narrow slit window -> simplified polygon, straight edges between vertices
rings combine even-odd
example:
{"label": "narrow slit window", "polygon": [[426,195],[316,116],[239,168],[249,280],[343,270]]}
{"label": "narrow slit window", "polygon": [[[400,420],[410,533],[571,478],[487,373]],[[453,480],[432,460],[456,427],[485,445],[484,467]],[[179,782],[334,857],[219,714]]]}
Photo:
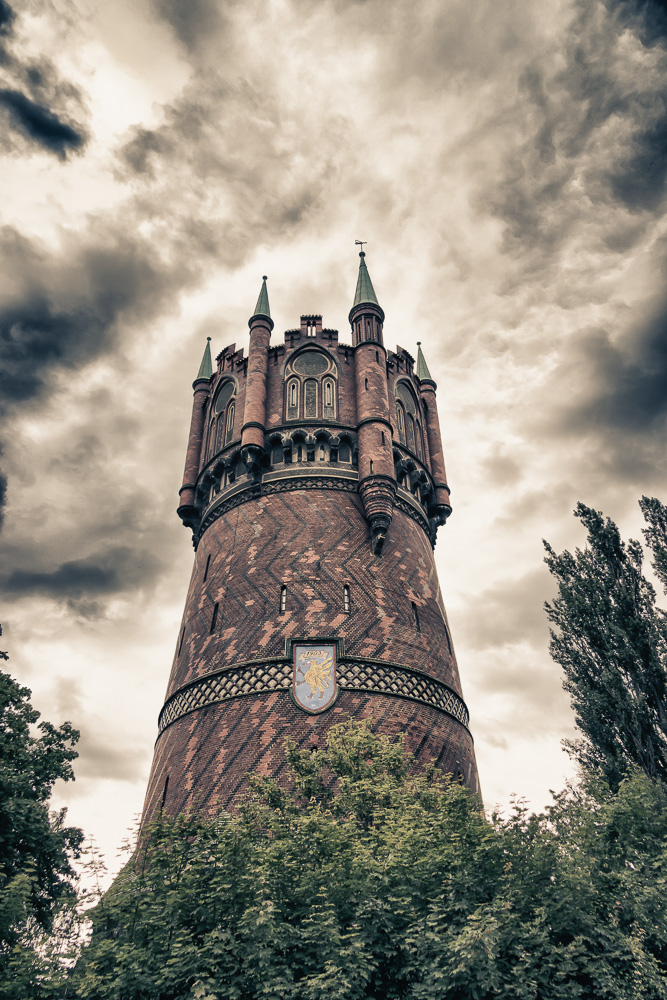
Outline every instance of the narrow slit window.
{"label": "narrow slit window", "polygon": [[219,605],[217,601],[214,606],[211,620],[210,631],[210,635],[214,632],[216,625],[218,613]]}
{"label": "narrow slit window", "polygon": [[182,630],[179,643],[178,650],[178,655],[180,655],[182,648],[184,640],[185,634],[185,627],[183,627]]}
{"label": "narrow slit window", "polygon": [[208,575],[211,559],[211,554],[208,554],[203,577],[203,582],[206,582]]}
{"label": "narrow slit window", "polygon": [[370,460],[370,473],[373,474],[374,472],[374,467],[373,460]]}
{"label": "narrow slit window", "polygon": [[381,433],[381,442],[384,446],[385,442],[385,435],[383,431]]}
{"label": "narrow slit window", "polygon": [[365,390],[368,390],[368,378],[365,378]]}
{"label": "narrow slit window", "polygon": [[349,614],[350,610],[350,588],[348,585],[344,585],[344,612]]}
{"label": "narrow slit window", "polygon": [[421,631],[420,627],[420,623],[418,610],[417,606],[415,602],[411,602],[412,610],[414,619],[415,627],[418,632]]}
{"label": "narrow slit window", "polygon": [[280,600],[279,609],[280,613],[284,613],[286,610],[286,605],[287,587],[284,585],[282,585],[280,591]]}
{"label": "narrow slit window", "polygon": [[160,810],[161,811],[163,810],[165,805],[169,784],[169,775],[167,775],[164,782],[163,790],[161,799]]}
{"label": "narrow slit window", "polygon": [[379,351],[376,350],[375,355],[376,353],[376,362],[379,363]]}

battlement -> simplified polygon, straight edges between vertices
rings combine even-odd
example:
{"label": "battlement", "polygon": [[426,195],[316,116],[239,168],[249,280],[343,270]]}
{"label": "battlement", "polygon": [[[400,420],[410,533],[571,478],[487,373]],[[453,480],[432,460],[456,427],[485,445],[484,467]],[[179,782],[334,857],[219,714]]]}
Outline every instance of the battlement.
{"label": "battlement", "polygon": [[232,344],[224,348],[216,358],[218,366],[217,372],[220,374],[226,371],[233,372],[243,369],[245,371],[247,364],[247,359],[244,358],[244,348],[236,349],[236,345]]}

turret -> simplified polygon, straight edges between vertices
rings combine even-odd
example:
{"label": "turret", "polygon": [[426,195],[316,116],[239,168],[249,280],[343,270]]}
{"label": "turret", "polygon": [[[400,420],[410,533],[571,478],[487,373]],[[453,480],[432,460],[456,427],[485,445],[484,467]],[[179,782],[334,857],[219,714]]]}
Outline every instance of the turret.
{"label": "turret", "polygon": [[379,304],[365,262],[365,254],[362,249],[356,291],[353,305],[349,315],[355,352],[355,375],[356,383],[359,484],[365,515],[371,531],[371,549],[377,556],[381,553],[392,517],[396,486],[392,449],[392,425],[390,419],[387,382],[386,355],[383,343],[383,331],[384,313]]}
{"label": "turret", "polygon": [[435,520],[436,524],[443,524],[451,511],[450,495],[447,481],[436,399],[437,384],[431,376],[419,342],[418,343],[417,376],[420,383],[420,390],[425,413],[426,429],[431,468],[435,490],[434,501],[429,508],[429,516]]}
{"label": "turret", "polygon": [[200,460],[206,405],[209,393],[211,378],[213,373],[210,348],[210,337],[208,337],[197,377],[193,383],[194,399],[183,480],[179,495],[180,499],[178,513],[186,526],[194,528],[198,518],[198,512],[195,503],[195,490]]}
{"label": "turret", "polygon": [[244,421],[242,429],[241,452],[243,460],[249,472],[255,475],[259,473],[261,459],[264,449],[266,414],[266,391],[268,356],[270,337],[274,324],[271,318],[266,284],[268,276],[263,276],[263,282],[254,312],[248,323],[250,330],[250,337],[245,400]]}

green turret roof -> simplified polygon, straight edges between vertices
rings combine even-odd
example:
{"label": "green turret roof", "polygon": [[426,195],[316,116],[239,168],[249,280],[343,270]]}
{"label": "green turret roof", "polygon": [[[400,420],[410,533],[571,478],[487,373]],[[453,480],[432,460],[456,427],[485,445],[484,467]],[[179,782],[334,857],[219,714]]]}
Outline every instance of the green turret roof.
{"label": "green turret roof", "polygon": [[211,337],[208,337],[206,345],[197,377],[197,379],[209,379],[213,373],[210,346]]}
{"label": "green turret roof", "polygon": [[252,317],[259,316],[271,318],[267,288],[266,286],[267,276],[263,276],[263,282],[254,312]]}
{"label": "green turret roof", "polygon": [[365,254],[363,250],[359,253],[360,261],[358,278],[353,306],[352,309],[361,304],[370,304],[379,305],[365,262]]}
{"label": "green turret roof", "polygon": [[417,342],[418,344],[417,369],[416,373],[418,378],[421,380],[428,379],[432,381],[432,377],[427,366],[421,347],[421,342]]}

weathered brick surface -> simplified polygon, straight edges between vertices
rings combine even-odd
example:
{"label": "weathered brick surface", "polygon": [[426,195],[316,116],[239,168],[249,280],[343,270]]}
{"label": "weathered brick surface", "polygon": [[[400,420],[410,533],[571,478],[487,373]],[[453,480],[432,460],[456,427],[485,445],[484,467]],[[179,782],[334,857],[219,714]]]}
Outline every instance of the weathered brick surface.
{"label": "weathered brick surface", "polygon": [[[218,369],[209,386],[197,389],[185,474],[199,471],[187,518],[195,527],[195,561],[167,691],[171,713],[157,742],[146,803],[147,817],[159,807],[168,781],[165,809],[173,814],[198,802],[205,809],[232,804],[243,790],[248,772],[284,776],[284,738],[289,736],[301,744],[319,743],[330,726],[347,717],[370,718],[383,733],[404,733],[407,745],[422,760],[433,759],[477,788],[474,752],[462,705],[456,712],[450,700],[419,693],[401,680],[408,670],[424,674],[461,695],[461,685],[433,560],[432,477],[444,483],[444,466],[433,391],[426,389],[430,418],[421,405],[420,386],[407,351],[386,355],[379,339],[346,346],[316,317],[302,317],[300,329],[286,332],[284,345],[270,346],[268,323],[257,321],[252,330],[249,360],[232,345],[218,356]],[[225,684],[235,686],[234,676],[269,658],[285,658],[287,639],[321,639],[325,637],[343,639],[346,659],[398,669],[384,686],[379,680],[347,683],[333,707],[314,717],[301,710],[286,691],[259,690],[247,695],[225,686],[225,700],[194,709],[187,687],[229,669]],[[285,372],[296,353],[316,346],[334,359],[336,375],[336,418],[288,421],[285,406]],[[237,386],[233,441],[210,459],[207,442],[217,387],[231,375]],[[425,429],[422,459],[398,439],[395,396],[401,379],[414,388],[418,419]],[[370,540],[383,518],[390,525],[381,555],[372,554]],[[381,338],[380,310],[376,311],[364,335]],[[351,449],[346,458],[335,457],[346,441]],[[429,691],[446,689],[417,678]],[[344,588],[349,588],[350,608],[346,611]],[[286,588],[284,611],[281,607],[281,588]],[[201,409],[207,388],[208,409]]]}
{"label": "weathered brick surface", "polygon": [[466,729],[449,716],[423,705],[400,698],[343,691],[332,708],[321,715],[311,716],[297,708],[286,693],[262,694],[211,706],[183,717],[167,729],[157,741],[153,768],[146,799],[145,816],[152,816],[160,806],[167,776],[169,780],[164,810],[174,815],[194,805],[209,810],[232,805],[245,788],[248,773],[271,775],[285,780],[284,740],[289,737],[301,746],[319,745],[330,727],[348,718],[372,718],[375,729],[392,736],[403,734],[408,748],[423,762],[435,760],[445,773],[462,774],[472,788],[476,788],[476,774],[472,742]]}
{"label": "weathered brick surface", "polygon": [[[401,511],[396,509],[383,554],[377,558],[370,553],[368,529],[358,495],[324,490],[286,492],[242,504],[207,529],[197,550],[182,626],[185,630],[182,646],[179,638],[167,695],[206,673],[250,659],[284,655],[286,638],[335,634],[343,638],[347,655],[383,659],[425,671],[461,693],[457,665],[450,647],[433,555],[428,539],[418,525]],[[344,613],[343,586],[351,587],[351,613]],[[285,614],[279,614],[280,586],[287,586]],[[210,633],[214,604],[218,604],[215,631]],[[412,602],[417,608],[420,631],[416,626]]]}

